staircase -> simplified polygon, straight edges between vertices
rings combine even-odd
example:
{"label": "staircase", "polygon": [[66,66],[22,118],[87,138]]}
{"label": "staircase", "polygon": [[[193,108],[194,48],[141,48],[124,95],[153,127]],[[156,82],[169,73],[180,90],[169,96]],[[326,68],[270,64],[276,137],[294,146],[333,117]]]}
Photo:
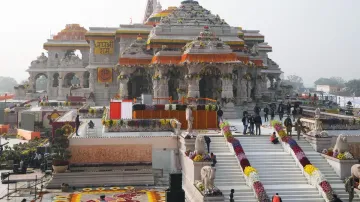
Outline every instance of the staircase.
{"label": "staircase", "polygon": [[[320,170],[320,171],[325,177],[332,187],[334,191],[342,201],[347,202],[348,202],[348,194],[345,190],[345,186],[343,182],[335,172],[331,166],[327,163],[326,159],[322,157],[319,153],[315,151],[311,145],[306,141],[306,140],[302,139],[299,141],[297,141],[298,144],[302,149],[311,163]],[[353,202],[360,202],[360,198],[355,195],[355,199],[354,197]]]}
{"label": "staircase", "polygon": [[306,179],[302,173],[300,168],[296,165],[295,161],[291,155],[284,152],[281,144],[271,144],[269,140],[269,136],[243,136],[238,138],[251,165],[258,170],[260,179],[263,184],[266,191],[271,198],[277,192],[281,197],[283,202],[324,202],[324,200],[316,188],[308,184]]}
{"label": "staircase", "polygon": [[240,167],[234,154],[231,153],[223,137],[211,137],[210,152],[214,153],[217,158],[216,171],[215,186],[219,188],[222,192],[225,197],[225,202],[229,201],[230,190],[233,189],[235,190],[234,197],[235,202],[255,202],[257,201],[253,192],[249,186],[247,186]]}

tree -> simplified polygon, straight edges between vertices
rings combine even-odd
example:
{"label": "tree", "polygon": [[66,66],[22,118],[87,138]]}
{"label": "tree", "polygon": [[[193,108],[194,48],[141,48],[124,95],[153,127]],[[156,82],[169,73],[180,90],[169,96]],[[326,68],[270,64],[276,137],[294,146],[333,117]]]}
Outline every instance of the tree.
{"label": "tree", "polygon": [[304,87],[303,83],[303,79],[299,76],[295,75],[290,75],[288,76],[287,77],[287,78],[295,90],[296,89],[302,88]]}
{"label": "tree", "polygon": [[8,77],[4,77],[0,76],[0,93],[13,92],[14,90],[14,88],[17,84],[16,80],[14,78]]}
{"label": "tree", "polygon": [[355,95],[356,97],[360,96],[360,79],[355,79],[351,80],[346,83],[345,84],[346,90],[351,93]]}
{"label": "tree", "polygon": [[328,85],[335,86],[344,87],[345,80],[343,78],[339,77],[332,77],[330,78],[320,78],[314,82],[316,86],[317,85]]}

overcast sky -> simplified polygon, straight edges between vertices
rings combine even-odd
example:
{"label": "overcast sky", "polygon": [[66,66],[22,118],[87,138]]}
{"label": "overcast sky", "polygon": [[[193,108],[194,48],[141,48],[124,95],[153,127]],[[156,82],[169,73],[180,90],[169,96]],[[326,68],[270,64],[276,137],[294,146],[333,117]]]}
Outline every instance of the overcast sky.
{"label": "overcast sky", "polygon": [[[269,56],[278,63],[286,75],[295,74],[301,76],[304,80],[306,85],[312,84],[317,78],[322,77],[340,76],[347,80],[359,77],[360,57],[360,0],[214,0],[198,0],[202,6],[223,18],[232,26],[241,26],[245,29],[254,29],[259,30],[265,35],[265,39],[273,48],[273,52]],[[142,21],[147,0],[63,0],[59,1],[47,0],[13,0],[2,2],[0,14],[1,23],[0,34],[2,45],[0,52],[1,71],[0,76],[10,76],[20,81],[29,77],[25,71],[33,60],[43,52],[42,45],[50,36],[50,32],[57,33],[67,24],[78,23],[87,28],[95,26],[108,27],[115,27],[125,23],[129,23],[131,16],[134,23]],[[163,7],[178,6],[182,0],[160,0]]]}

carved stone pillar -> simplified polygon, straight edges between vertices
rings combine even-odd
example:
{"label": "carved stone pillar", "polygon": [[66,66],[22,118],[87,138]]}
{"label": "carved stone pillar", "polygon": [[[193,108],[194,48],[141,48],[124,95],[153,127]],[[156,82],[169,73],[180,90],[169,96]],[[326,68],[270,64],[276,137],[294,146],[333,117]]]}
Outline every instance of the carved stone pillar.
{"label": "carved stone pillar", "polygon": [[222,87],[221,98],[233,99],[231,98],[235,97],[233,95],[233,80],[231,79],[225,79],[223,78],[221,79],[222,83]]}
{"label": "carved stone pillar", "polygon": [[94,91],[94,87],[95,79],[94,80],[95,75],[95,71],[94,69],[90,69],[89,72],[89,87],[92,93]]}
{"label": "carved stone pillar", "polygon": [[270,82],[270,88],[273,89],[274,87],[274,78],[272,76],[268,76],[268,78]]}
{"label": "carved stone pillar", "polygon": [[58,88],[58,98],[59,100],[64,99],[63,89],[64,81],[64,75],[60,73],[58,79],[59,83]]}
{"label": "carved stone pillar", "polygon": [[254,95],[256,100],[260,100],[262,96],[262,80],[261,76],[257,76],[256,81],[255,79],[255,84],[254,88],[255,92],[254,92],[255,94]]}
{"label": "carved stone pillar", "polygon": [[276,81],[275,86],[276,90],[280,90],[280,86],[281,80],[279,77],[277,79],[276,77]]}
{"label": "carved stone pillar", "polygon": [[262,94],[267,93],[268,89],[267,88],[267,76],[265,73],[261,78],[262,85],[261,83],[262,93],[264,93]]}
{"label": "carved stone pillar", "polygon": [[129,78],[127,78],[124,76],[118,79],[119,83],[119,93],[120,99],[127,99],[128,97],[128,86]]}
{"label": "carved stone pillar", "polygon": [[247,80],[247,102],[252,102],[251,94],[253,85],[253,80]]}
{"label": "carved stone pillar", "polygon": [[110,95],[109,90],[110,92],[109,84],[106,83],[105,86],[104,96],[104,100],[109,101],[110,99]]}
{"label": "carved stone pillar", "polygon": [[181,79],[179,82],[179,86],[177,90],[179,100],[180,100],[187,95],[187,88],[188,90],[187,84],[185,80]]}
{"label": "carved stone pillar", "polygon": [[187,97],[190,98],[198,98],[200,97],[199,84],[200,78],[188,78],[188,92]]}
{"label": "carved stone pillar", "polygon": [[51,96],[52,92],[51,94],[51,89],[53,81],[52,75],[49,71],[47,74],[47,95],[50,96]]}

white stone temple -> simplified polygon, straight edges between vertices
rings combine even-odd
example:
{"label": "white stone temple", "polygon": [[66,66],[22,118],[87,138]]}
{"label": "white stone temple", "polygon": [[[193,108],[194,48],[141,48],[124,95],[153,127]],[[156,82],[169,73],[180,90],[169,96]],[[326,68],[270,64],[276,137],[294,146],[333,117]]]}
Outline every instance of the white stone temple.
{"label": "white stone temple", "polygon": [[[155,98],[165,98],[170,97],[174,100],[180,100],[184,98],[210,98],[229,105],[240,105],[262,99],[273,99],[279,87],[281,71],[276,63],[268,57],[268,53],[272,51],[272,47],[265,42],[265,37],[256,30],[246,30],[239,27],[232,27],[221,17],[204,8],[196,1],[188,0],[182,2],[180,6],[163,10],[160,4],[155,0],[149,0],[143,24],[129,24],[111,28],[105,27],[91,27],[87,30],[77,24],[71,24],[47,41],[43,46],[48,56],[43,54],[33,61],[27,71],[30,73],[29,84],[15,87],[16,97],[37,97],[36,80],[41,76],[45,76],[47,80],[47,94],[50,99],[64,100],[68,96],[81,96],[92,99],[96,105],[107,105],[112,98],[125,99],[137,98],[143,94],[151,94]],[[80,85],[75,85],[70,82],[74,77],[80,81]],[[80,51],[82,56],[77,56],[75,51]],[[161,99],[160,104],[167,101]]]}

